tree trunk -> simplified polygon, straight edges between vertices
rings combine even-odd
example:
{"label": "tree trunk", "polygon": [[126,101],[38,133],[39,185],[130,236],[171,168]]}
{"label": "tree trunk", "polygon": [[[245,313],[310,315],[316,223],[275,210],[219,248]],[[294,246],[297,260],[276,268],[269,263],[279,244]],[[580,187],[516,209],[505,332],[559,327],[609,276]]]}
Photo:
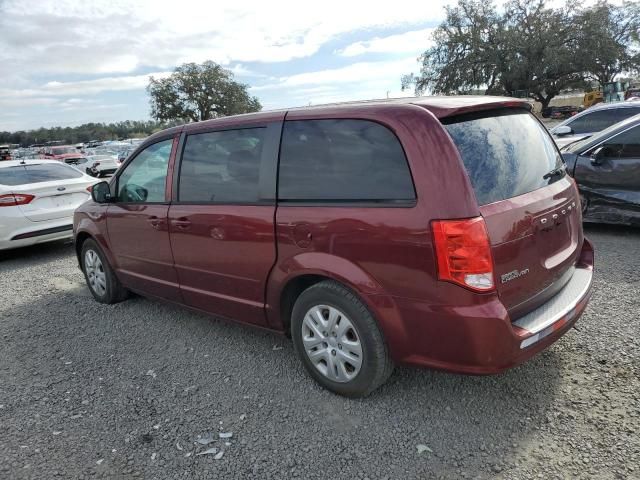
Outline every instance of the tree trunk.
{"label": "tree trunk", "polygon": [[552,95],[551,95],[544,97],[545,96],[540,96],[538,101],[541,103],[542,107],[542,109],[546,109],[549,105],[550,101],[552,100],[554,96]]}

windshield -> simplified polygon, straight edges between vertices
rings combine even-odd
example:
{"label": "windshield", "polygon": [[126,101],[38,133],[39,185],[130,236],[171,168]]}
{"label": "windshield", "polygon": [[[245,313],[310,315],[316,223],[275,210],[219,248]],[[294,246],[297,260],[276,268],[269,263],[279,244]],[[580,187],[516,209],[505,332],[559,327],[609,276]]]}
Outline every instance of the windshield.
{"label": "windshield", "polygon": [[545,128],[529,112],[511,109],[455,117],[444,121],[446,130],[452,138],[458,149],[476,195],[479,205],[484,205],[530,192],[548,185],[562,177],[564,173],[548,176],[550,172],[563,166],[562,159],[551,137]]}
{"label": "windshield", "polygon": [[573,153],[579,152],[586,147],[600,143],[617,131],[625,128],[640,121],[640,114],[638,114],[613,125],[608,128],[589,137],[565,146],[562,150]]}
{"label": "windshield", "polygon": [[60,164],[53,163],[49,164],[36,164],[20,165],[3,168],[0,168],[0,185],[12,186],[60,180],[64,180],[78,178],[82,177],[82,173],[70,167]]}

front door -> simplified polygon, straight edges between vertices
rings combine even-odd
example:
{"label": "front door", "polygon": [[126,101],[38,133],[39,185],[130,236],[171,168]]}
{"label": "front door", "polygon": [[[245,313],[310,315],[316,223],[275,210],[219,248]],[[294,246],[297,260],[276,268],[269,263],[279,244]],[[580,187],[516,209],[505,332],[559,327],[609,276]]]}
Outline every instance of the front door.
{"label": "front door", "polygon": [[169,211],[169,224],[172,250],[183,298],[188,305],[215,314],[249,323],[262,325],[266,323],[264,310],[266,281],[276,257],[274,230],[276,165],[280,128],[280,122],[271,124],[190,134],[185,136],[174,200]]}
{"label": "front door", "polygon": [[[617,220],[611,216],[640,217],[640,170],[640,125],[612,137],[596,148],[578,157],[575,169],[575,178],[579,185],[581,193],[585,198],[587,206],[587,214],[591,219]],[[595,150],[598,154],[592,159]]]}
{"label": "front door", "polygon": [[116,186],[116,202],[109,206],[107,214],[107,227],[111,246],[116,260],[118,277],[125,286],[135,291],[180,302],[180,294],[170,245],[167,218],[169,203],[166,197],[166,184],[168,167],[174,139],[170,138],[150,145],[134,157],[118,175]]}

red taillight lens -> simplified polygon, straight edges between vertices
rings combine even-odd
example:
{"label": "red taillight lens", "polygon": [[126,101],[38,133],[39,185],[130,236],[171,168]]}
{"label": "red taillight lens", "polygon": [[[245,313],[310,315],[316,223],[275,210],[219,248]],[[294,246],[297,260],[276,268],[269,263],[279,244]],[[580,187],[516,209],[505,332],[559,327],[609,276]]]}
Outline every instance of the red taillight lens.
{"label": "red taillight lens", "polygon": [[494,289],[493,262],[489,240],[484,221],[482,217],[460,220],[443,220],[431,221],[438,267],[438,279],[446,281],[450,281],[475,291],[486,292]]}
{"label": "red taillight lens", "polygon": [[34,195],[26,194],[5,194],[0,196],[0,207],[13,206],[22,205],[30,203],[35,197]]}
{"label": "red taillight lens", "polygon": [[93,186],[94,185],[91,185],[87,187],[86,190],[87,191],[90,193],[92,192]]}

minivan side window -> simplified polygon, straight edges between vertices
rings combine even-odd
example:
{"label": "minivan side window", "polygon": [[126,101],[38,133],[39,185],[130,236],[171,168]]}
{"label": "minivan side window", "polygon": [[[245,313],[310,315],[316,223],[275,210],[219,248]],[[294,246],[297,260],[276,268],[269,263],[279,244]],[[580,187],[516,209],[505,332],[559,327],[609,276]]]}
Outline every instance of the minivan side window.
{"label": "minivan side window", "polygon": [[217,131],[188,135],[182,155],[179,177],[178,202],[209,203],[257,203],[259,199],[259,184],[260,162],[265,137],[266,127]]}
{"label": "minivan side window", "polygon": [[323,120],[297,120],[285,122],[281,144],[278,189],[278,198],[282,201],[403,201],[415,199],[415,190],[406,157],[398,139],[389,129],[373,121],[349,119],[327,119]]}
{"label": "minivan side window", "polygon": [[569,123],[568,125],[575,134],[598,132],[607,128],[612,125],[632,116],[640,113],[640,108],[624,107],[626,108],[619,108],[596,111],[584,115]]}
{"label": "minivan side window", "polygon": [[144,149],[128,164],[119,176],[117,201],[125,203],[161,203],[165,201],[165,188],[169,159],[173,142],[173,138],[150,145]]}

